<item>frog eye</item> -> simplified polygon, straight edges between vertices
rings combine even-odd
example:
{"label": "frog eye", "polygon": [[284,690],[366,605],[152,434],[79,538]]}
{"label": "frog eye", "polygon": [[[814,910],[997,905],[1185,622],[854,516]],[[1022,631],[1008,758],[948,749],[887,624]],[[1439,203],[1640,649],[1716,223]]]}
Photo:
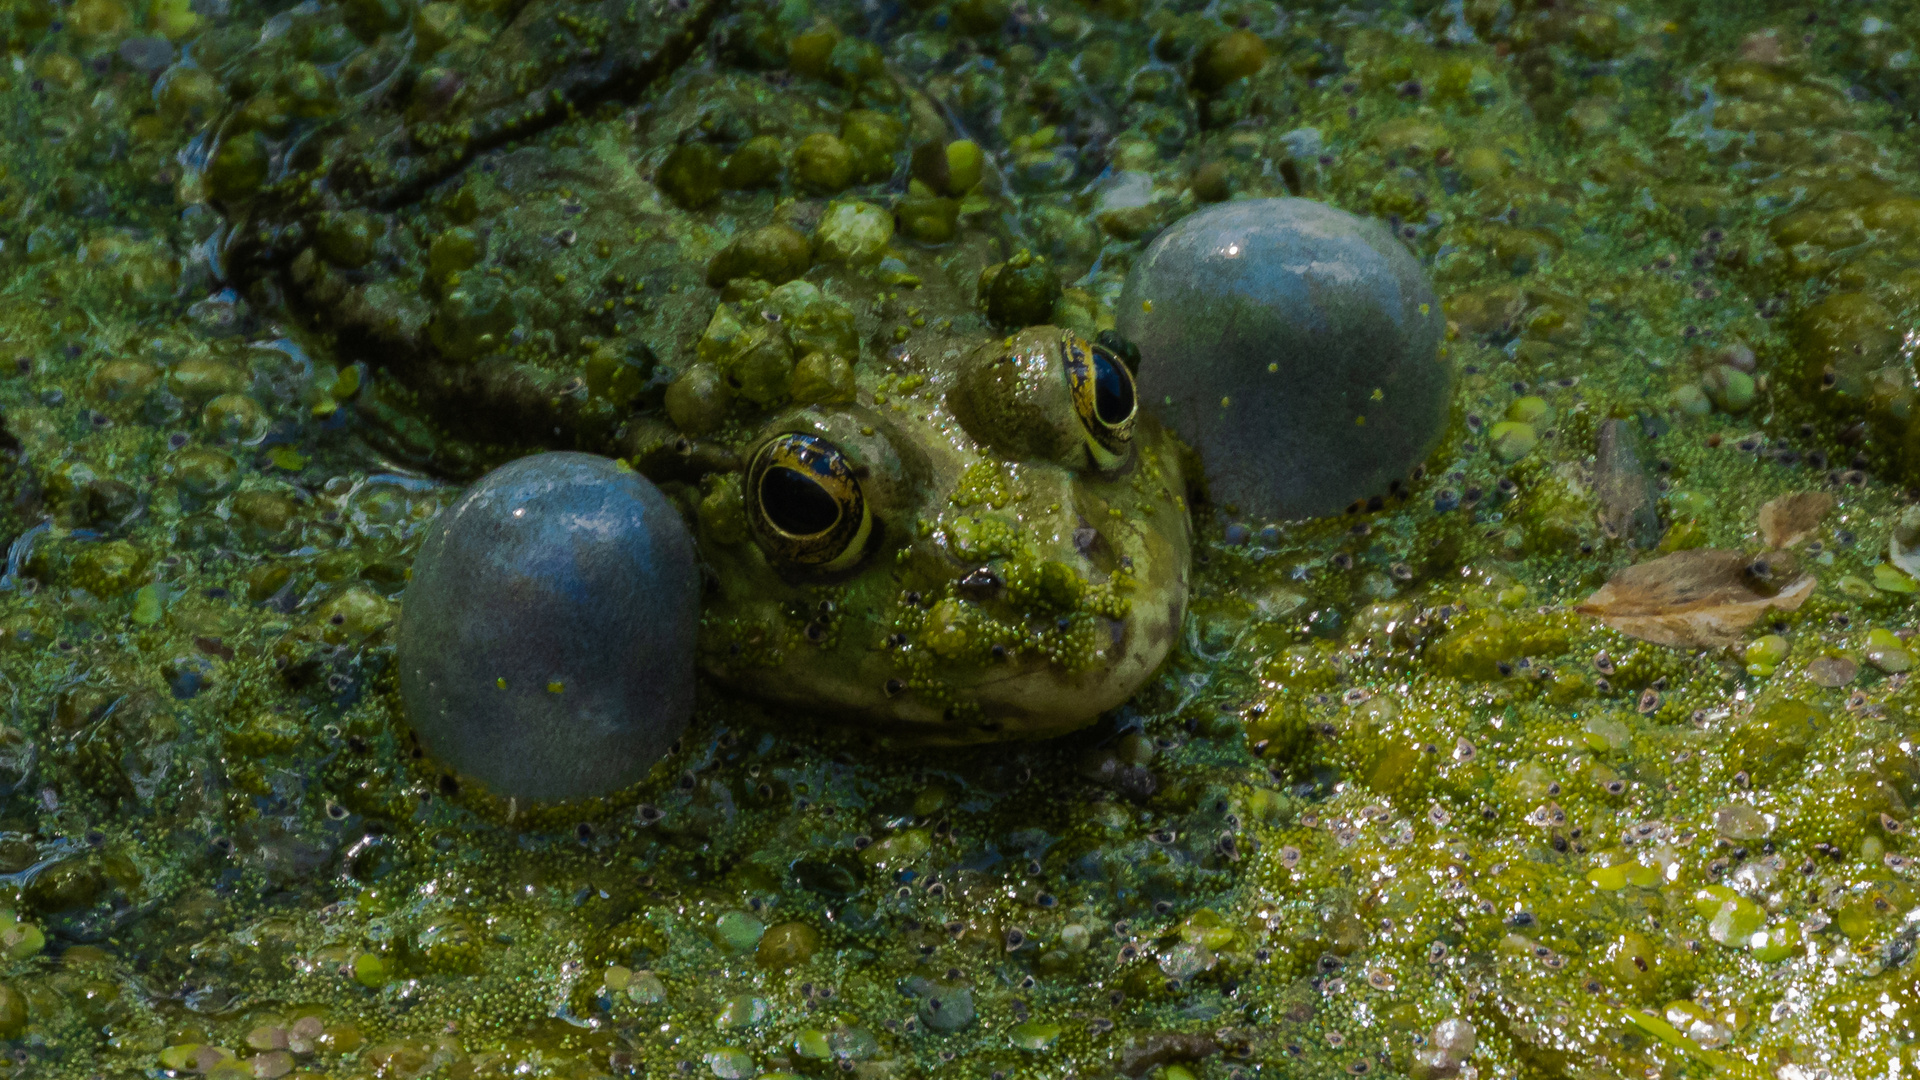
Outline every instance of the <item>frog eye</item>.
{"label": "frog eye", "polygon": [[865,553],[873,533],[873,520],[852,465],[838,447],[817,435],[788,433],[772,436],[754,452],[747,470],[745,492],[749,519],[761,546],[777,560],[804,569],[832,572],[852,567]]}
{"label": "frog eye", "polygon": [[1112,468],[1124,459],[1130,446],[1137,409],[1137,396],[1132,375],[1120,357],[1104,346],[1092,344],[1069,333],[1065,340],[1066,369],[1075,409],[1085,431],[1088,448],[1096,468]]}

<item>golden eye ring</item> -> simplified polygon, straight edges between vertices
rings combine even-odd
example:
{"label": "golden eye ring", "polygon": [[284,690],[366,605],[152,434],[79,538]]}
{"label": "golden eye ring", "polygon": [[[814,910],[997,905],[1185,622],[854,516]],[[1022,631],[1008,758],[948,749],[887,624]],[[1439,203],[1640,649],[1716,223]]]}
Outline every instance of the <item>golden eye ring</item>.
{"label": "golden eye ring", "polygon": [[1065,364],[1075,409],[1082,423],[1090,455],[1097,469],[1110,469],[1122,463],[1130,449],[1138,406],[1138,395],[1131,373],[1119,356],[1103,346],[1090,343],[1068,332],[1064,337]]}
{"label": "golden eye ring", "polygon": [[838,447],[822,437],[804,433],[784,433],[770,437],[755,450],[749,462],[744,489],[749,521],[760,546],[777,561],[807,570],[830,573],[851,568],[863,557],[873,534],[873,518],[852,465]]}

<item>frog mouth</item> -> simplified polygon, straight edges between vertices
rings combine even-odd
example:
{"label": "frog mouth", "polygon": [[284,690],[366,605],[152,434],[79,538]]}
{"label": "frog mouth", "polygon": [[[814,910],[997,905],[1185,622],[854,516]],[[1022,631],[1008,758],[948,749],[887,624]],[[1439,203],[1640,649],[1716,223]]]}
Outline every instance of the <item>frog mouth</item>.
{"label": "frog mouth", "polygon": [[[963,745],[1019,738],[1044,739],[1076,730],[1124,703],[1152,678],[1177,643],[1186,608],[1187,588],[1185,559],[1171,557],[1153,560],[1143,596],[1119,617],[1101,617],[1096,625],[1101,641],[1097,660],[1074,667],[1061,666],[1042,654],[1009,655],[990,666],[946,679],[937,689],[949,700],[965,703],[961,708],[940,708],[933,700],[906,689],[873,703],[871,718],[891,727],[886,738],[899,743],[925,745]],[[984,566],[962,577],[957,592],[971,592],[990,605],[993,599],[980,595],[989,581],[1000,587],[999,575]]]}
{"label": "frog mouth", "polygon": [[1040,659],[1009,662],[1004,669],[985,673],[963,687],[982,715],[973,725],[981,735],[969,739],[943,718],[943,732],[927,734],[927,742],[960,743],[1005,738],[1005,731],[1017,731],[1024,737],[1044,738],[1081,728],[1100,714],[1125,702],[1152,676],[1172,649],[1182,614],[1182,603],[1105,622],[1111,639],[1104,665],[1080,672],[1064,672]]}
{"label": "frog mouth", "polygon": [[[1088,725],[1102,713],[1122,704],[1152,677],[1174,647],[1187,604],[1185,559],[1169,558],[1154,561],[1152,580],[1142,583],[1147,592],[1117,617],[1080,618],[1099,644],[1092,654],[1069,666],[1034,650],[1005,653],[979,663],[957,663],[910,682],[886,650],[855,649],[856,659],[840,665],[823,663],[821,656],[804,651],[754,676],[709,653],[708,672],[763,700],[815,714],[825,700],[836,704],[819,718],[829,723],[859,725],[890,746],[951,746],[1054,737]],[[1005,602],[987,595],[1005,587],[998,574],[978,568],[959,579],[975,597],[959,601],[967,609],[1001,607]]]}

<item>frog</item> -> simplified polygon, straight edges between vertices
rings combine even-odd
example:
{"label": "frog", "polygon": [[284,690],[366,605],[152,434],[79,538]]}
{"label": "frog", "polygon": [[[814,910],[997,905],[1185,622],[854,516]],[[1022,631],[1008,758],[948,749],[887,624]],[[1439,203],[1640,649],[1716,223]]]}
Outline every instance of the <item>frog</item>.
{"label": "frog", "polygon": [[[705,568],[698,662],[721,691],[923,745],[1045,737],[1076,729],[1126,701],[1173,649],[1187,595],[1191,525],[1180,445],[1140,406],[1125,342],[1085,296],[1056,306],[1054,278],[1076,279],[1091,261],[1047,247],[1017,218],[1009,185],[928,173],[925,150],[968,143],[960,116],[854,39],[839,39],[816,79],[758,69],[778,12],[741,12],[716,2],[529,4],[515,12],[465,12],[452,27],[432,22],[447,13],[423,7],[414,19],[411,54],[349,5],[338,18],[367,45],[330,68],[309,55],[329,40],[328,14],[227,62],[230,71],[294,63],[227,109],[200,175],[234,226],[218,240],[228,274],[264,307],[290,312],[322,339],[316,347],[367,373],[350,405],[363,435],[392,460],[435,475],[467,480],[507,460],[550,448],[602,454],[626,461],[662,487],[685,510]],[[1044,283],[1013,320],[983,299],[997,273]],[[734,62],[699,63],[703,41]],[[259,113],[288,114],[278,127],[249,123]]]}

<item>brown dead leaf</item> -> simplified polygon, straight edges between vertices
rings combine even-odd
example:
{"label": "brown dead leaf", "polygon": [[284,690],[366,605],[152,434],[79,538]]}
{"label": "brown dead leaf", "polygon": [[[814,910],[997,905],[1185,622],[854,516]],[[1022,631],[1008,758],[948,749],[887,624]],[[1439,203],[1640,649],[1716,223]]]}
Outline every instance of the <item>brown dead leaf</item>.
{"label": "brown dead leaf", "polygon": [[1730,646],[1770,609],[1795,610],[1807,599],[1816,584],[1812,575],[1800,575],[1770,594],[1758,590],[1747,569],[1754,559],[1738,552],[1693,548],[1622,569],[1574,610],[1596,618],[1624,634],[1654,643],[1683,648]]}
{"label": "brown dead leaf", "polygon": [[1775,498],[1763,505],[1759,512],[1758,521],[1764,544],[1773,549],[1784,549],[1807,538],[1836,503],[1834,496],[1825,492],[1800,492]]}

